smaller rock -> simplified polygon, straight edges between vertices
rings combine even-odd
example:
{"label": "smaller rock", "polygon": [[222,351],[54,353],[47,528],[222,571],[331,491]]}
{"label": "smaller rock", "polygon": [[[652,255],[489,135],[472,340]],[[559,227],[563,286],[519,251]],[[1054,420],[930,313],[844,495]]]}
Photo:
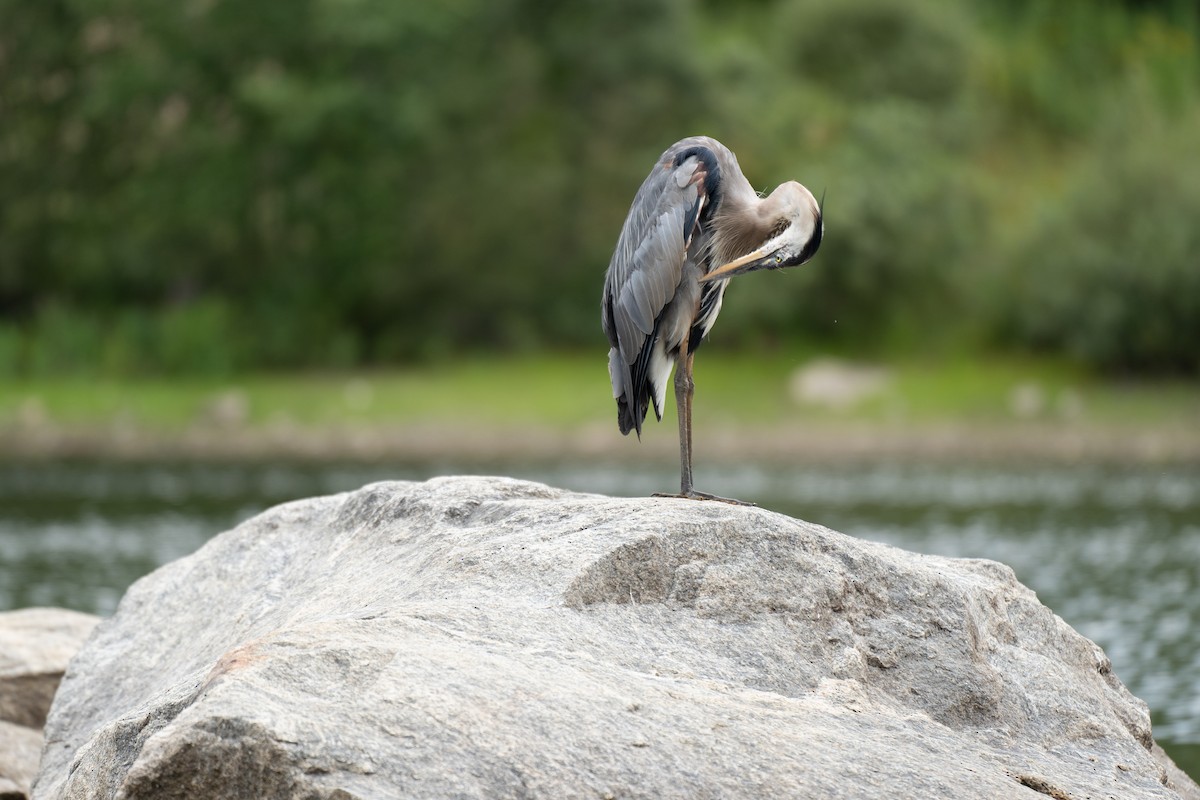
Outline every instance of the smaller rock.
{"label": "smaller rock", "polygon": [[248,422],[250,414],[250,404],[249,399],[245,392],[237,388],[230,388],[215,395],[204,405],[198,416],[198,422],[205,425],[211,425],[222,428],[235,428],[243,426]]}
{"label": "smaller rock", "polygon": [[17,408],[16,419],[18,426],[25,429],[42,429],[49,425],[51,420],[44,403],[40,397],[33,395],[25,398]]}
{"label": "smaller rock", "polygon": [[22,800],[27,797],[37,771],[43,739],[42,729],[53,698],[69,662],[99,621],[99,617],[63,609],[32,608],[0,613],[0,800]]}
{"label": "smaller rock", "polygon": [[41,730],[55,692],[68,663],[99,621],[97,616],[63,609],[43,608],[31,608],[0,613],[0,719],[30,728]]}
{"label": "smaller rock", "polygon": [[850,363],[834,359],[816,359],[793,373],[789,388],[792,399],[798,403],[825,407],[837,411],[846,410],[884,391],[891,381],[891,374],[882,367]]}
{"label": "smaller rock", "polygon": [[4,721],[0,721],[0,800],[27,797],[36,774],[43,740],[41,731]]}
{"label": "smaller rock", "polygon": [[1012,414],[1019,419],[1028,419],[1041,415],[1046,405],[1045,393],[1039,384],[1032,382],[1024,382],[1013,387],[1009,396],[1009,407]]}

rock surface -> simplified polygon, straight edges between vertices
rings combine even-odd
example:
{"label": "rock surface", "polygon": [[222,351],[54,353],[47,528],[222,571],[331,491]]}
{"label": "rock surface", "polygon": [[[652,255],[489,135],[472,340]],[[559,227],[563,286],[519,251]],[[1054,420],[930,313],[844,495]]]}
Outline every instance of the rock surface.
{"label": "rock surface", "polygon": [[43,739],[41,731],[0,720],[0,800],[16,800],[28,797],[29,791],[37,770]]}
{"label": "rock surface", "polygon": [[1153,755],[1148,709],[1117,680],[1104,653],[1047,609],[999,563],[913,555],[759,509],[664,499],[619,499],[577,494],[507,479],[449,478],[420,483],[389,483],[276,507],[138,582],[73,661],[52,708],[36,798],[684,798],[737,797],[1177,798]]}
{"label": "rock surface", "polygon": [[54,695],[69,661],[99,621],[97,616],[56,608],[31,608],[0,613],[0,800],[26,797],[37,769],[42,743],[42,729]]}

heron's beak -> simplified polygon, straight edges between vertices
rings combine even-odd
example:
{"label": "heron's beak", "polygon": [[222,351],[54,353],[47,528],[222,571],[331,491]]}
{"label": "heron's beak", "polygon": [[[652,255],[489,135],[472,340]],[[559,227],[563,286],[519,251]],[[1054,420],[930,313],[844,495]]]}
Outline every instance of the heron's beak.
{"label": "heron's beak", "polygon": [[771,267],[781,262],[782,258],[775,255],[775,251],[768,251],[760,249],[718,267],[700,278],[700,283],[712,280],[731,277],[759,269]]}

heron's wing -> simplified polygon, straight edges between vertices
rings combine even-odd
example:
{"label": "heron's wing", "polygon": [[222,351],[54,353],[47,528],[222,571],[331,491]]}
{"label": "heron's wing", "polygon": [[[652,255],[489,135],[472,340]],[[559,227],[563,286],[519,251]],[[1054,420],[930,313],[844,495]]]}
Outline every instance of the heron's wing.
{"label": "heron's wing", "polygon": [[[716,154],[706,146],[686,139],[666,151],[635,196],[606,275],[602,307],[602,324],[610,343],[610,373],[615,397],[628,405],[639,433],[649,394],[644,389],[657,323],[663,310],[672,299],[681,280],[688,247],[706,208],[718,191],[720,175]],[[628,430],[622,416],[622,431]]]}

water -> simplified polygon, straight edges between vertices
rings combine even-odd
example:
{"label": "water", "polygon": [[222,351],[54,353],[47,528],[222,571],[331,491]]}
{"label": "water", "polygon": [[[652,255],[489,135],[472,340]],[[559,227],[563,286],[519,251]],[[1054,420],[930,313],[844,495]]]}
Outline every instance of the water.
{"label": "water", "polygon": [[[1200,775],[1200,467],[992,466],[883,464],[872,466],[771,468],[730,466],[698,470],[698,487],[738,497],[851,534],[924,553],[996,559],[1012,566],[1021,580],[1072,626],[1104,647],[1121,679],[1152,708],[1155,736],[1191,775]],[[211,536],[280,501],[356,488],[370,481],[468,472],[512,475],[586,491],[635,496],[673,487],[678,477],[670,465],[631,467],[627,464],[211,465],[181,464],[122,465],[72,462],[36,464],[0,464],[0,610],[37,605],[60,606],[111,615],[128,584],[160,565],[194,551]]]}

